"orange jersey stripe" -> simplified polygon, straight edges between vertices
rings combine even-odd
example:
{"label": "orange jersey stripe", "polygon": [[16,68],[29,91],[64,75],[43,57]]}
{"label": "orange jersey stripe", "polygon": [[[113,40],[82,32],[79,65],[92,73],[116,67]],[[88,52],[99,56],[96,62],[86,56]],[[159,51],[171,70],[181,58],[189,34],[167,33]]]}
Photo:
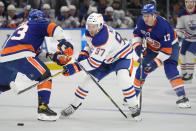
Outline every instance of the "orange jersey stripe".
{"label": "orange jersey stripe", "polygon": [[86,52],[82,51],[81,51],[79,55],[82,55],[89,56]]}
{"label": "orange jersey stripe", "polygon": [[130,75],[132,75],[134,62],[133,57],[131,60],[131,67],[129,71]]}
{"label": "orange jersey stripe", "polygon": [[16,52],[24,50],[29,50],[35,52],[35,51],[32,45],[26,44],[22,45],[18,45],[10,47],[4,48],[1,53],[2,55]]}
{"label": "orange jersey stripe", "polygon": [[155,63],[156,61],[157,67],[158,67],[162,65],[162,63],[158,58],[154,58]]}
{"label": "orange jersey stripe", "polygon": [[76,92],[83,96],[87,96],[87,95],[81,92],[77,89]]}
{"label": "orange jersey stripe", "polygon": [[96,63],[90,58],[89,57],[90,62],[94,65],[96,66],[100,66],[101,65]]}
{"label": "orange jersey stripe", "polygon": [[38,90],[46,88],[44,89],[50,89],[51,90],[52,89],[52,85],[51,81],[47,81],[37,86],[37,88]]}
{"label": "orange jersey stripe", "polygon": [[123,56],[124,55],[132,49],[131,45],[130,47],[119,56],[119,58],[122,58]]}
{"label": "orange jersey stripe", "polygon": [[56,26],[56,24],[54,23],[50,23],[47,28],[47,31],[50,37],[54,36],[53,35],[53,31]]}
{"label": "orange jersey stripe", "polygon": [[[134,86],[139,87],[140,85],[140,79],[139,81],[136,77],[134,80]],[[144,81],[142,81],[142,86],[144,83]]]}
{"label": "orange jersey stripe", "polygon": [[132,92],[127,93],[123,93],[123,95],[129,95],[134,93],[136,91],[134,90],[130,91]]}
{"label": "orange jersey stripe", "polygon": [[172,54],[172,48],[162,48],[161,51],[167,53],[168,54]]}
{"label": "orange jersey stripe", "polygon": [[183,80],[180,78],[173,80],[170,82],[173,88],[184,84]]}
{"label": "orange jersey stripe", "polygon": [[42,74],[44,74],[46,71],[36,60],[31,57],[27,57],[27,59],[33,66],[37,68],[38,71]]}

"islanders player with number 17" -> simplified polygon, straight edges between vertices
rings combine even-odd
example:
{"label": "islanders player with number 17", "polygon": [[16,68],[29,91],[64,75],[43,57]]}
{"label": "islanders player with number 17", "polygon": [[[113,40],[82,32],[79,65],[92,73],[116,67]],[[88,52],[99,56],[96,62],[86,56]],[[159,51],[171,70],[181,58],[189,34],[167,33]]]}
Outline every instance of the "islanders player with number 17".
{"label": "islanders player with number 17", "polygon": [[[136,94],[134,87],[131,87],[131,79],[130,77],[132,73],[133,67],[133,63],[132,54],[133,50],[131,45],[127,42],[122,39],[121,35],[112,28],[104,24],[103,18],[101,14],[95,13],[91,13],[87,19],[86,26],[86,30],[85,34],[87,41],[85,48],[81,51],[77,61],[98,81],[102,80],[105,77],[111,72],[115,72],[116,74],[118,86],[122,89],[123,94],[127,101],[128,105],[129,112],[128,116],[137,120],[141,120],[140,114],[140,110],[137,103]],[[72,103],[67,106],[61,113],[61,118],[66,117],[72,114],[79,108],[86,98],[88,94],[90,89],[96,83],[86,75],[82,81],[82,83],[77,88],[75,92],[75,98]],[[81,70],[77,62],[64,66],[64,68],[69,70],[69,74],[64,75],[72,75],[77,72]]]}
{"label": "islanders player with number 17", "polygon": [[[13,89],[16,93],[27,88],[28,87],[51,76],[51,74],[48,68],[43,62],[52,60],[56,62],[56,63],[60,65],[64,65],[68,63],[71,59],[70,57],[73,53],[73,46],[69,42],[65,40],[62,28],[58,26],[54,23],[49,22],[45,19],[46,15],[42,11],[34,9],[29,13],[28,17],[28,21],[21,24],[14,32],[9,38],[5,44],[2,50],[0,60],[0,77],[1,75],[0,84],[0,92],[4,92],[8,90]],[[57,120],[57,113],[52,110],[48,107],[52,86],[52,82],[53,81],[49,80],[37,86],[38,94],[38,120],[47,121],[53,121]],[[59,41],[58,48],[56,53],[52,54],[48,52],[40,52],[40,47],[45,37],[46,36],[52,37]]]}
{"label": "islanders player with number 17", "polygon": [[[133,32],[134,36],[133,41],[133,47],[135,50],[137,55],[140,56],[143,49],[144,51],[145,49],[144,54],[143,62],[142,79],[142,84],[144,84],[144,82],[148,74],[152,72],[158,67],[162,65],[162,63],[164,63],[164,67],[165,73],[172,86],[173,89],[178,97],[178,99],[175,103],[181,108],[190,108],[191,106],[188,99],[185,94],[184,83],[181,77],[177,68],[179,56],[179,52],[180,48],[177,37],[176,38],[176,33],[171,26],[167,20],[160,16],[156,16],[155,14],[156,8],[154,4],[148,4],[143,7],[141,12],[142,16],[139,17],[136,27]],[[140,70],[141,66],[140,65],[136,71],[136,73],[133,85],[132,87],[136,88],[136,92],[138,96],[140,89]],[[142,39],[145,39],[146,43],[146,49],[143,48],[145,43],[143,43]]]}

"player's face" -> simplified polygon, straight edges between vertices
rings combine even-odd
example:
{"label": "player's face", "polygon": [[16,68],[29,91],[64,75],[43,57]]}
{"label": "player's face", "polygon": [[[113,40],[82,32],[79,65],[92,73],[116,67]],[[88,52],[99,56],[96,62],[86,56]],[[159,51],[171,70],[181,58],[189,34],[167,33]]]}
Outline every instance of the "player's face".
{"label": "player's face", "polygon": [[98,30],[98,25],[96,24],[87,24],[87,29],[89,32],[91,36],[95,36]]}
{"label": "player's face", "polygon": [[192,0],[187,0],[189,1],[185,1],[186,8],[190,10],[194,8],[195,8],[195,2]]}
{"label": "player's face", "polygon": [[143,19],[146,25],[152,26],[154,22],[153,15],[151,14],[143,14]]}

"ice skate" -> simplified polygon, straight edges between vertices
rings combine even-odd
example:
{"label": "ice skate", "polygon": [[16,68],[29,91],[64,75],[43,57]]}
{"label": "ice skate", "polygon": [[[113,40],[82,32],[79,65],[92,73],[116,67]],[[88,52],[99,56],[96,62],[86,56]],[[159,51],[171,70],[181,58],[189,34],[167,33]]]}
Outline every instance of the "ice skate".
{"label": "ice skate", "polygon": [[130,117],[130,116],[136,121],[141,121],[142,119],[141,115],[140,114],[141,111],[139,107],[138,106],[137,104],[136,106],[130,107],[128,107],[129,111],[128,113],[128,117]]}
{"label": "ice skate", "polygon": [[76,108],[74,105],[70,104],[64,109],[61,111],[60,119],[61,118],[65,118],[73,114],[79,107],[79,105],[80,107],[82,103],[80,103]]}
{"label": "ice skate", "polygon": [[184,96],[183,97],[176,101],[177,106],[180,108],[191,108],[191,106],[188,98]]}
{"label": "ice skate", "polygon": [[47,103],[42,101],[39,101],[38,112],[38,120],[43,121],[56,121],[58,119],[57,114],[57,113],[52,110],[48,107]]}

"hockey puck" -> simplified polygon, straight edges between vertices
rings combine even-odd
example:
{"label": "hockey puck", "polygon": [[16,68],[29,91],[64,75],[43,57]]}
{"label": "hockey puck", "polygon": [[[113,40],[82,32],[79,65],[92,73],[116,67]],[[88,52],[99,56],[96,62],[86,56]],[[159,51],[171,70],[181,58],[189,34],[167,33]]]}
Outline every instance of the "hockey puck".
{"label": "hockey puck", "polygon": [[24,126],[24,123],[17,123],[17,126]]}

